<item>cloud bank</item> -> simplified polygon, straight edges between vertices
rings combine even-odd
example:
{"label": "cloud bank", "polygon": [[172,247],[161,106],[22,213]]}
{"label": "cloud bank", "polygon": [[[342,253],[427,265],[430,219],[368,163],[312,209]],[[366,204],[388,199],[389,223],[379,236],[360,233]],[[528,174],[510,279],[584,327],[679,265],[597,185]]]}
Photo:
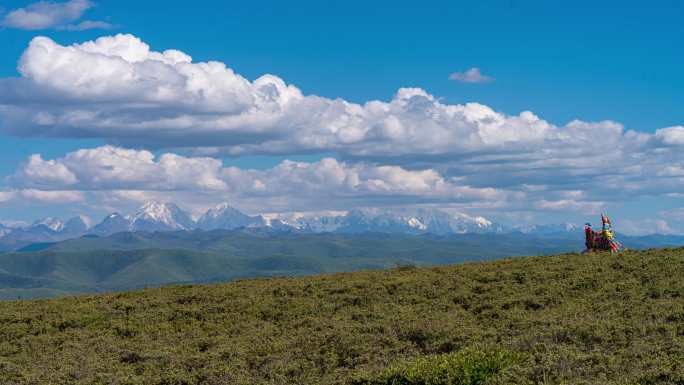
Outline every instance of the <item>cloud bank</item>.
{"label": "cloud bank", "polygon": [[[119,34],[65,47],[44,36],[33,39],[19,61],[20,77],[0,79],[0,130],[12,135],[75,138],[99,138],[113,145],[83,150],[48,160],[36,153],[8,181],[8,192],[20,196],[23,191],[75,191],[86,200],[101,196],[137,199],[160,193],[226,197],[242,202],[274,208],[309,205],[312,210],[383,203],[460,205],[541,212],[598,212],[608,202],[628,201],[639,197],[676,196],[684,186],[684,126],[673,126],[646,133],[625,129],[620,122],[575,120],[558,126],[527,110],[512,116],[478,103],[448,104],[420,88],[400,88],[389,101],[372,100],[362,104],[310,95],[270,73],[250,81],[219,61],[195,62],[188,54],[175,50],[155,51],[136,36]],[[316,162],[284,162],[266,171],[226,167],[218,158],[225,156],[318,154],[333,156]],[[156,157],[152,152],[128,148],[167,149],[167,153]],[[471,70],[461,75],[473,80],[485,75]]]}
{"label": "cloud bank", "polygon": [[475,188],[447,179],[432,169],[411,171],[398,166],[381,166],[364,163],[349,164],[332,158],[324,158],[316,162],[304,162],[284,161],[271,169],[260,170],[225,167],[220,160],[206,157],[188,157],[170,153],[157,156],[146,150],[134,150],[110,146],[96,148],[74,151],[61,158],[46,160],[37,154],[30,157],[7,181],[11,189],[3,194],[15,194],[4,199],[32,199],[42,202],[60,200],[65,203],[81,201],[85,204],[97,204],[98,200],[117,200],[142,201],[160,197],[177,197],[184,202],[189,195],[208,205],[228,199],[264,209],[278,209],[328,207],[351,208],[365,202],[376,200],[406,204],[433,202],[451,202],[499,201],[507,198],[506,193],[492,188]]}

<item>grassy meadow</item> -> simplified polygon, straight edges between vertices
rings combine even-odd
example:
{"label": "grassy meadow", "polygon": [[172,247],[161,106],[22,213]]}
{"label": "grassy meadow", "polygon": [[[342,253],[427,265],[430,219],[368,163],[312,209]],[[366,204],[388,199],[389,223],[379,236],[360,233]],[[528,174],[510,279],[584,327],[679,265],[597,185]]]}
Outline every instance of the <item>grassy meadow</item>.
{"label": "grassy meadow", "polygon": [[684,249],[656,249],[619,254],[568,254],[544,257],[530,257],[426,268],[411,267],[308,277],[243,280],[226,284],[171,286],[111,294],[80,296],[46,300],[0,302],[0,384],[352,384],[357,385],[448,384],[684,384]]}

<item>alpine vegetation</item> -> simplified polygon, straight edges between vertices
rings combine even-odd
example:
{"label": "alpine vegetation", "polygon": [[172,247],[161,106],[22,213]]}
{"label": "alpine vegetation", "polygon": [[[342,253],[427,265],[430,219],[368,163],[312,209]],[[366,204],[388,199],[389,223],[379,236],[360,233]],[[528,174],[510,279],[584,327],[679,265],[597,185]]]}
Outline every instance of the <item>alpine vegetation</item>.
{"label": "alpine vegetation", "polygon": [[132,384],[333,384],[375,385],[532,384],[536,383],[569,384],[676,384],[684,381],[684,344],[681,296],[684,291],[684,248],[663,250],[628,251],[618,255],[595,253],[507,259],[500,261],[425,268],[403,266],[395,269],[295,278],[244,280],[226,284],[169,286],[122,293],[93,295],[49,300],[0,302],[0,384],[83,384],[124,382]]}

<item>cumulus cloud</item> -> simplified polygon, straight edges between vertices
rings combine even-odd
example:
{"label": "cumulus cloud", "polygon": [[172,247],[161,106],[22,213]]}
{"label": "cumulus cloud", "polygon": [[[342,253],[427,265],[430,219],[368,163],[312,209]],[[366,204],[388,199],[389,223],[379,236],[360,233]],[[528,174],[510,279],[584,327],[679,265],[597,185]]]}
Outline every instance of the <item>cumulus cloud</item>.
{"label": "cumulus cloud", "polygon": [[596,136],[627,144],[640,139],[613,122],[572,122],[565,126],[556,126],[528,111],[509,116],[477,103],[458,105],[445,104],[420,88],[401,88],[389,102],[371,101],[361,104],[304,94],[296,87],[273,75],[265,75],[251,82],[219,62],[194,62],[187,54],[174,50],[157,52],[133,35],[118,35],[63,47],[47,37],[34,38],[19,62],[20,78],[3,79],[0,83],[0,112],[4,132],[22,135],[105,138],[124,144],[169,147],[192,147],[209,155],[284,154],[320,152],[336,152],[344,156],[462,156],[482,151],[533,152],[540,148],[579,148],[598,150],[601,146],[594,140]]}
{"label": "cumulus cloud", "polygon": [[108,146],[104,146],[93,149],[84,149],[69,153],[65,157],[55,160],[44,161],[40,155],[32,155],[24,166],[20,168],[14,176],[10,177],[10,182],[16,187],[41,187],[47,189],[62,189],[76,186],[80,189],[92,190],[123,189],[166,190],[199,189],[225,189],[225,183],[218,178],[222,165],[221,161],[211,158],[188,158],[172,154],[164,154],[157,160],[151,152],[142,150],[132,150]]}
{"label": "cumulus cloud", "polygon": [[62,158],[45,160],[39,155],[34,155],[7,180],[22,197],[45,201],[49,199],[78,201],[84,199],[84,194],[106,200],[126,200],[143,201],[161,195],[202,194],[220,202],[228,197],[239,201],[257,199],[273,208],[285,208],[292,204],[315,205],[324,209],[332,198],[341,206],[352,206],[377,199],[413,203],[442,202],[492,201],[505,199],[505,193],[492,188],[475,188],[446,179],[434,170],[407,170],[397,166],[380,166],[364,163],[351,164],[331,158],[324,158],[316,162],[297,162],[285,160],[271,169],[260,170],[225,167],[218,159],[202,157],[189,157],[167,152],[157,157],[149,151],[127,149],[110,146],[104,146],[92,149],[84,149],[68,153]]}
{"label": "cumulus cloud", "polygon": [[15,197],[16,193],[17,192],[11,191],[0,191],[0,203],[9,201]]}
{"label": "cumulus cloud", "polygon": [[663,143],[667,145],[676,146],[684,146],[684,126],[674,126],[672,127],[664,128],[656,130],[655,137]]}
{"label": "cumulus cloud", "polygon": [[562,199],[553,201],[543,200],[536,202],[536,207],[541,210],[568,211],[578,211],[587,214],[596,214],[600,212],[606,204],[603,202],[585,201],[581,201],[570,199]]}
{"label": "cumulus cloud", "polygon": [[60,27],[58,29],[69,31],[82,31],[92,29],[105,29],[103,30],[113,29],[118,27],[117,25],[102,21],[85,20],[76,24],[72,24]]}
{"label": "cumulus cloud", "polygon": [[101,21],[83,21],[77,24],[70,24],[80,19],[86,11],[95,5],[89,0],[71,0],[66,2],[40,1],[27,6],[9,11],[0,21],[0,26],[28,30],[40,30],[54,28],[67,30],[106,29],[112,28],[114,25]]}
{"label": "cumulus cloud", "polygon": [[483,75],[478,67],[474,67],[462,72],[456,72],[452,73],[449,77],[450,80],[467,83],[486,83],[494,81],[493,77]]}
{"label": "cumulus cloud", "polygon": [[28,181],[32,187],[36,187],[45,186],[49,187],[56,185],[68,186],[77,182],[76,176],[64,165],[53,160],[45,161],[38,153],[30,156],[25,166],[21,168],[21,171],[12,178],[21,181]]}
{"label": "cumulus cloud", "polygon": [[[198,191],[242,197],[243,201],[265,196],[272,206],[306,198],[325,209],[333,198],[365,205],[393,199],[408,202],[445,202],[471,199],[472,205],[486,205],[504,210],[539,210],[573,212],[596,212],[604,202],[627,201],[637,196],[676,196],[684,188],[683,126],[674,126],[647,133],[633,131],[612,120],[593,122],[575,120],[558,126],[529,111],[507,115],[480,103],[448,104],[420,88],[401,88],[387,101],[371,100],[362,104],[310,95],[270,73],[251,81],[220,62],[195,62],[188,54],[175,50],[155,51],[136,36],[119,34],[65,47],[44,36],[33,39],[19,61],[20,77],[0,79],[0,130],[14,135],[83,138],[99,138],[116,145],[77,151],[58,159],[31,158],[9,181],[16,189],[58,189],[107,194],[124,190],[130,196],[156,193],[191,194]],[[226,167],[213,157],[261,154],[284,155],[329,153],[337,157],[309,163],[285,162],[269,170],[249,170]],[[149,151],[130,150],[123,147],[172,149],[190,156],[169,153],[156,157]]]}
{"label": "cumulus cloud", "polygon": [[20,202],[27,203],[35,202],[52,204],[63,203],[76,203],[85,201],[85,195],[82,191],[66,190],[42,190],[38,189],[28,188],[26,189],[17,189],[0,191],[0,203],[16,203]]}
{"label": "cumulus cloud", "polygon": [[80,202],[84,200],[84,194],[79,191],[49,191],[33,189],[26,189],[18,192],[19,196],[24,199],[48,203],[69,203]]}

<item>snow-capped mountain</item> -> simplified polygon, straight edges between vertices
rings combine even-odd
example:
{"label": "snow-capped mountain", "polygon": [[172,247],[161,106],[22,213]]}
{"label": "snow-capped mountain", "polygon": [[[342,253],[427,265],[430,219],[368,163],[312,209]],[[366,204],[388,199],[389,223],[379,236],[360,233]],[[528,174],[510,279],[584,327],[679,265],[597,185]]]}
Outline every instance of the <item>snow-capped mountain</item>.
{"label": "snow-capped mountain", "polygon": [[46,242],[56,242],[81,236],[86,233],[88,228],[83,218],[79,217],[72,218],[65,222],[55,218],[46,218],[36,221],[30,225],[13,227],[3,226],[0,229],[0,250],[12,250],[20,248],[33,243]]}
{"label": "snow-capped mountain", "polygon": [[0,224],[0,237],[2,237],[10,233],[10,232],[14,229],[1,223]]}
{"label": "snow-capped mountain", "polygon": [[195,228],[196,224],[187,213],[182,210],[176,205],[172,203],[148,202],[142,206],[132,215],[127,217],[132,231],[160,231],[189,230]]}
{"label": "snow-capped mountain", "polygon": [[225,229],[229,230],[244,227],[251,227],[263,225],[263,221],[257,217],[251,217],[228,205],[227,203],[223,203],[207,211],[197,222],[197,227],[204,230]]}
{"label": "snow-capped mountain", "polygon": [[427,227],[426,231],[440,234],[457,233],[457,234],[474,233],[487,233],[492,232],[499,233],[504,231],[504,227],[489,220],[481,216],[471,216],[460,212],[452,213],[436,210],[432,210],[427,212],[423,211],[419,212],[419,216],[423,222]]}
{"label": "snow-capped mountain", "polygon": [[84,218],[80,216],[75,217],[71,218],[64,222],[56,218],[48,217],[36,221],[31,224],[32,225],[14,228],[14,230],[21,230],[27,233],[53,233],[58,237],[79,236],[83,234],[89,229]]}
{"label": "snow-capped mountain", "polygon": [[517,226],[513,228],[513,232],[514,231],[520,232],[524,234],[531,234],[546,235],[564,233],[574,232],[578,232],[580,228],[577,224],[567,223],[563,223],[561,224],[553,224],[531,225]]}
{"label": "snow-capped mountain", "polygon": [[427,226],[418,218],[404,211],[392,211],[373,209],[363,209],[359,210],[351,210],[344,218],[344,224],[338,230],[339,232],[352,233],[368,232],[401,233],[419,233],[426,232]]}
{"label": "snow-capped mountain", "polygon": [[504,228],[482,217],[474,217],[463,213],[451,212],[435,209],[409,209],[389,210],[365,209],[351,211],[346,217],[346,223],[338,230],[342,232],[388,232],[417,233],[452,234],[502,232]]}
{"label": "snow-capped mountain", "polygon": [[473,216],[451,210],[420,208],[381,209],[369,208],[346,211],[267,213],[250,216],[225,203],[210,209],[195,222],[189,215],[173,203],[147,202],[131,215],[117,213],[108,214],[100,223],[89,229],[83,217],[75,217],[64,222],[54,218],[41,219],[29,225],[11,227],[0,223],[0,250],[15,249],[35,242],[53,242],[89,234],[105,236],[120,232],[193,230],[198,228],[204,230],[251,228],[263,228],[272,231],[292,231],[310,233],[354,233],[373,232],[377,233],[432,234],[515,233],[537,235],[566,234],[580,231],[579,226],[573,224],[533,225],[507,228],[480,216]]}
{"label": "snow-capped mountain", "polygon": [[78,216],[70,219],[63,223],[62,227],[60,231],[62,233],[66,236],[74,237],[82,235],[86,233],[89,227],[84,218],[80,216]]}
{"label": "snow-capped mountain", "polygon": [[129,231],[131,230],[130,226],[131,224],[129,220],[124,216],[118,213],[112,213],[106,217],[98,224],[89,230],[89,233],[102,236],[110,235],[116,233]]}
{"label": "snow-capped mountain", "polygon": [[347,212],[297,213],[263,214],[267,227],[275,220],[302,231],[311,232],[333,232],[354,233],[369,232],[398,233],[430,233],[441,234],[502,232],[504,228],[482,217],[474,217],[461,213],[455,213],[434,209],[397,209],[393,210],[373,209],[360,209]]}
{"label": "snow-capped mountain", "polygon": [[420,233],[451,234],[503,232],[505,228],[479,216],[470,216],[466,214],[435,209],[363,209],[348,211],[269,213],[250,216],[225,203],[208,210],[196,223],[175,204],[169,203],[149,202],[144,205],[134,214],[125,216],[115,213],[108,216],[99,224],[89,231],[94,234],[106,235],[124,231],[162,231],[185,230],[197,228],[204,230],[248,228],[269,228],[275,230],[292,230],[317,233],[326,232],[354,233],[369,232],[421,234]]}
{"label": "snow-capped mountain", "polygon": [[27,228],[32,228],[36,229],[41,227],[45,227],[55,232],[58,232],[62,230],[65,224],[58,219],[51,217],[47,217],[36,221]]}
{"label": "snow-capped mountain", "polygon": [[281,226],[289,227],[298,230],[308,232],[334,232],[340,229],[346,222],[347,211],[326,211],[322,212],[311,212],[305,213],[301,212],[281,213],[276,213],[260,214],[264,226],[275,228]]}
{"label": "snow-capped mountain", "polygon": [[103,236],[111,235],[115,233],[131,231],[148,231],[146,232],[163,231],[190,230],[196,228],[196,224],[186,212],[173,203],[147,202],[138,209],[135,213],[127,215],[123,215],[119,213],[112,213],[108,215],[99,223],[90,229],[87,233]]}

